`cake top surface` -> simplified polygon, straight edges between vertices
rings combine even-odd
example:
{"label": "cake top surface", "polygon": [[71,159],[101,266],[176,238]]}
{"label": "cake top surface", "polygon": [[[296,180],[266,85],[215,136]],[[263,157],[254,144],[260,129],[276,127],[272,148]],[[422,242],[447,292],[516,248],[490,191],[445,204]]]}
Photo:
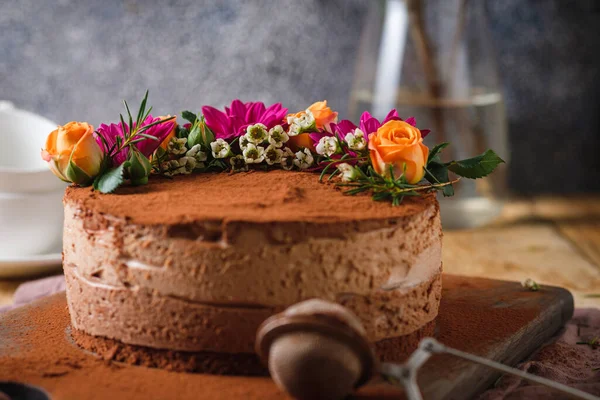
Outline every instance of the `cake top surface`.
{"label": "cake top surface", "polygon": [[147,225],[184,223],[202,220],[232,220],[262,222],[284,221],[327,222],[342,222],[406,217],[420,213],[435,203],[435,194],[421,197],[407,197],[400,206],[393,206],[388,202],[376,202],[368,195],[346,196],[333,183],[319,183],[318,174],[275,170],[269,172],[221,173],[208,173],[180,176],[170,179],[158,177],[151,179],[149,185],[121,187],[114,194],[102,194],[91,189],[71,186],[66,190],[65,203],[76,202],[80,207],[116,217],[127,218],[133,223]]}

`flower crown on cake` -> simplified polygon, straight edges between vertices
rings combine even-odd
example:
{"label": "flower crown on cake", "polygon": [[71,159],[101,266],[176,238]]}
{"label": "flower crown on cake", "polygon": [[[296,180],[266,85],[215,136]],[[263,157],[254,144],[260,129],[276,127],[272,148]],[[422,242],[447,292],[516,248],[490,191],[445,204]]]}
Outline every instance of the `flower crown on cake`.
{"label": "flower crown on cake", "polygon": [[[417,129],[415,118],[401,119],[394,109],[381,121],[364,111],[358,125],[348,120],[338,121],[338,113],[327,106],[327,101],[316,102],[303,111],[291,113],[279,103],[267,107],[261,102],[234,101],[222,111],[209,106],[203,106],[199,115],[189,111],[182,112],[182,118],[188,122],[180,126],[173,115],[153,117],[147,103],[147,91],[134,118],[126,101],[127,115],[114,124],[101,124],[96,131],[89,123],[72,121],[49,134],[42,156],[56,176],[64,181],[83,186],[93,185],[94,189],[104,193],[111,193],[126,181],[133,185],[146,184],[150,175],[157,174],[169,177],[191,173],[282,169],[318,172],[320,181],[335,179],[349,196],[368,191],[375,200],[391,201],[395,205],[399,205],[404,197],[440,190],[446,196],[454,195],[453,184],[461,177],[475,179],[489,175],[503,160],[491,150],[472,158],[458,161],[442,162],[439,156],[448,143],[441,143],[430,149],[422,141],[429,131]],[[459,177],[455,180],[449,179],[449,170]]]}

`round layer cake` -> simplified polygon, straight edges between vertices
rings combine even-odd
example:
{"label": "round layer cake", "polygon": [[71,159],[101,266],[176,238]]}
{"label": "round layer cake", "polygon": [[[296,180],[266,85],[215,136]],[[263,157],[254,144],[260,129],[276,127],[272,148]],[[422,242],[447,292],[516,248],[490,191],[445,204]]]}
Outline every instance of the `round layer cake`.
{"label": "round layer cake", "polygon": [[256,329],[268,317],[295,303],[311,298],[335,301],[349,308],[361,319],[370,340],[385,348],[391,338],[408,337],[430,325],[437,315],[441,293],[441,228],[438,205],[434,195],[406,198],[400,206],[374,201],[368,196],[346,196],[332,184],[319,183],[317,175],[311,173],[272,171],[229,174],[198,174],[170,179],[154,177],[146,187],[122,187],[116,194],[101,194],[89,188],[70,187],[65,194],[64,267],[67,284],[67,295],[72,324],[78,334],[104,338],[136,348],[220,355],[228,359],[253,355]]}

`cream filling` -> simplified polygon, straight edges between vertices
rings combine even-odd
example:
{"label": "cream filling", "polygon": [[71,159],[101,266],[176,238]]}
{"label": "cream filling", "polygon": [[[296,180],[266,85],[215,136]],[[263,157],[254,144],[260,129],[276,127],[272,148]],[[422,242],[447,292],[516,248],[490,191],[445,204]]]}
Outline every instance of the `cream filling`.
{"label": "cream filling", "polygon": [[442,247],[441,240],[438,240],[421,252],[416,258],[408,271],[404,268],[398,268],[394,269],[386,284],[382,285],[381,289],[386,290],[408,289],[430,280],[439,272],[442,258]]}
{"label": "cream filling", "polygon": [[[400,266],[394,269],[387,282],[381,286],[381,290],[395,290],[406,291],[422,283],[430,281],[440,270],[441,259],[442,255],[442,247],[441,240],[438,240],[418,254],[410,267]],[[132,269],[152,271],[161,269],[161,266],[153,265],[133,259],[129,259],[124,262],[127,267]],[[225,306],[228,302],[220,302],[218,303]],[[352,293],[345,293],[351,296]],[[239,302],[234,303],[239,305]]]}

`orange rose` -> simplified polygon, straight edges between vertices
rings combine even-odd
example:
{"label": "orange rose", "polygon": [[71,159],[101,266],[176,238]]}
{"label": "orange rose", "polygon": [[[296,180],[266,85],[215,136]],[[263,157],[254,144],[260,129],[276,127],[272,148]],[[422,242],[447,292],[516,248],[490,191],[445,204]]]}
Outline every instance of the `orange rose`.
{"label": "orange rose", "polygon": [[[165,138],[161,144],[160,146],[163,150],[167,150],[168,145],[172,138],[175,137],[176,133],[177,127],[176,119],[174,119],[175,124],[173,124],[173,127],[171,131]],[[171,114],[166,116],[162,116],[158,117],[162,120],[166,120],[165,119],[171,118]]]}
{"label": "orange rose", "polygon": [[99,174],[104,156],[103,150],[101,149],[93,135],[94,129],[90,124],[83,122],[78,122],[72,121],[63,126],[60,126],[49,134],[46,143],[45,148],[42,152],[42,158],[49,163],[49,167],[55,175],[64,181],[82,185],[89,183]]}
{"label": "orange rose", "polygon": [[325,127],[331,123],[336,123],[337,121],[338,113],[332,111],[330,107],[327,107],[327,102],[325,99],[324,101],[316,102],[307,108],[312,112],[314,117],[316,124],[317,129],[321,129]]}
{"label": "orange rose", "polygon": [[424,145],[420,130],[403,121],[392,120],[381,126],[376,133],[369,134],[369,142],[368,147],[370,151],[370,156],[373,167],[377,173],[385,176],[389,175],[389,166],[392,165],[395,177],[399,177],[404,173],[407,182],[413,184],[418,183],[423,177],[425,173],[424,168],[428,158],[429,152],[428,147]]}

